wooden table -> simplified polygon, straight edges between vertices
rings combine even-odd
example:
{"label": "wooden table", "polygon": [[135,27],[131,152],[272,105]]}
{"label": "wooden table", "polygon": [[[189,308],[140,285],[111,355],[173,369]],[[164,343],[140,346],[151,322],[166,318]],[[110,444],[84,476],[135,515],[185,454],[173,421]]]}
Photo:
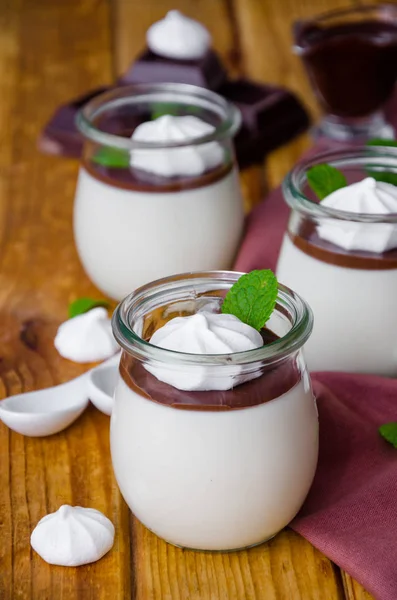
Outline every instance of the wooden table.
{"label": "wooden table", "polygon": [[[57,105],[89,88],[110,82],[124,70],[143,45],[146,28],[171,8],[179,8],[206,24],[214,37],[214,44],[233,73],[252,76],[260,80],[282,84],[297,92],[316,117],[317,107],[298,59],[291,54],[290,21],[333,7],[360,3],[349,0],[112,0],[4,0],[0,4],[0,67],[2,91],[0,97],[0,368],[1,396],[50,386],[78,375],[84,368],[59,358],[51,343],[58,324],[66,317],[67,304],[77,296],[100,296],[82,270],[73,244],[71,219],[78,162],[41,155],[36,150],[37,133]],[[109,419],[91,407],[76,423],[65,432],[46,439],[25,438],[0,425],[0,600],[130,600],[252,600],[363,600],[371,597],[352,579],[295,533],[287,530],[268,543],[248,551],[228,554],[198,553],[176,549],[151,534],[131,516],[116,487],[110,462],[108,433]],[[79,569],[50,567],[31,550],[28,537],[40,517],[57,508],[63,503],[95,507],[113,519],[117,533],[114,549],[100,562]],[[251,205],[258,201],[263,180],[270,187],[276,186],[309,143],[307,135],[269,156],[265,169],[256,168],[242,175],[244,191]]]}

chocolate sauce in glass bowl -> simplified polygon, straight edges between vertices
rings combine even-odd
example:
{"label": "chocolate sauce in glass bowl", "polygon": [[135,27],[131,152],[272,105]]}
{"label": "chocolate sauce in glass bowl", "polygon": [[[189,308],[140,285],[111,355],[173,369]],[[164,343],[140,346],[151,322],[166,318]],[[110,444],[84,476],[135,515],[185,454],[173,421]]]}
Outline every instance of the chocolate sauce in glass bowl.
{"label": "chocolate sauce in glass bowl", "polygon": [[304,61],[315,90],[326,110],[332,114],[343,117],[361,117],[371,114],[380,108],[392,93],[397,77],[397,22],[392,20],[368,20],[360,22],[340,24],[326,27],[310,22],[296,24],[294,32],[295,43]]}
{"label": "chocolate sauce in glass bowl", "polygon": [[[294,357],[289,357],[272,366],[262,370],[262,374],[257,378],[225,391],[184,391],[176,388],[159,380],[145,369],[143,365],[131,356],[124,352],[120,364],[120,373],[124,381],[131,390],[149,400],[178,409],[213,411],[234,410],[259,405],[274,399],[289,391],[302,378]],[[265,328],[260,332],[266,346],[279,339],[277,335]]]}

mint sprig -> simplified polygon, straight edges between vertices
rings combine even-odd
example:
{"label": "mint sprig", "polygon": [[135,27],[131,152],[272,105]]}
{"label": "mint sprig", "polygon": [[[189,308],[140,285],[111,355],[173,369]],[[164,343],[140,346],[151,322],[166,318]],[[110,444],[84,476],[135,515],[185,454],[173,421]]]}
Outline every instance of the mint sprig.
{"label": "mint sprig", "polygon": [[339,189],[347,186],[347,180],[343,173],[333,166],[324,163],[311,167],[307,172],[307,180],[310,187],[318,197],[321,200],[333,192]]}
{"label": "mint sprig", "polygon": [[392,422],[390,423],[384,424],[380,426],[378,431],[383,438],[397,449],[397,422]]}
{"label": "mint sprig", "polygon": [[[377,181],[388,183],[397,186],[397,172],[393,172],[385,170],[380,170],[366,169],[367,174],[372,177]],[[381,146],[392,147],[397,148],[397,141],[388,139],[375,138],[367,141],[367,146]],[[397,160],[397,153],[396,158]]]}
{"label": "mint sprig", "polygon": [[130,161],[130,155],[128,151],[123,149],[108,147],[101,147],[92,155],[92,161],[103,166],[113,168],[125,168],[129,167]]}
{"label": "mint sprig", "polygon": [[198,106],[186,105],[188,106],[183,106],[180,104],[161,102],[151,103],[151,120],[154,120],[160,117],[165,115],[182,116],[189,114],[201,113],[202,108]]}
{"label": "mint sprig", "polygon": [[237,317],[243,322],[258,330],[261,330],[273,312],[276,302],[278,290],[278,283],[276,277],[271,270],[255,270],[247,274],[242,275],[234,285],[230,289],[226,295],[221,308],[221,312],[225,314],[232,314]]}
{"label": "mint sprig", "polygon": [[85,297],[76,299],[76,300],[69,304],[68,312],[69,318],[73,318],[77,316],[85,313],[92,309],[97,307],[101,307],[108,308],[110,304],[105,300],[97,300]]}

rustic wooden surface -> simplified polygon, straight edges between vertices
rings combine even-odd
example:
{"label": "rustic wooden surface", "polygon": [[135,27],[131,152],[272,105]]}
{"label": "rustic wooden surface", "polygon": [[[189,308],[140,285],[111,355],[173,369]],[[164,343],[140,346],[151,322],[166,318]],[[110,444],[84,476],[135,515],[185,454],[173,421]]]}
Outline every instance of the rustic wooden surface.
{"label": "rustic wooden surface", "polygon": [[[316,118],[318,110],[298,59],[291,54],[290,26],[293,19],[349,3],[347,0],[176,0],[3,0],[0,4],[0,67],[2,87],[0,106],[0,397],[65,381],[85,370],[58,357],[51,343],[57,326],[66,316],[67,302],[82,295],[100,296],[81,269],[73,243],[71,223],[74,188],[78,166],[76,162],[40,155],[36,149],[37,133],[56,106],[88,88],[107,83],[124,70],[143,45],[146,27],[171,8],[178,8],[205,23],[212,32],[215,47],[234,74],[246,74],[262,80],[286,85],[298,93]],[[133,519],[117,491],[110,464],[108,435],[109,419],[91,407],[70,429],[46,439],[26,438],[11,432],[0,423],[0,600],[232,600],[370,600],[370,596],[354,581],[298,535],[287,530],[268,543],[246,552],[226,554],[185,552],[164,543]],[[75,570],[48,566],[30,548],[29,535],[41,516],[58,508],[63,503],[96,507],[112,519],[118,532],[114,548],[101,562]],[[307,134],[270,156],[264,169],[254,168],[242,178],[245,195],[251,206],[259,200],[264,181],[268,187],[275,187],[310,142]]]}

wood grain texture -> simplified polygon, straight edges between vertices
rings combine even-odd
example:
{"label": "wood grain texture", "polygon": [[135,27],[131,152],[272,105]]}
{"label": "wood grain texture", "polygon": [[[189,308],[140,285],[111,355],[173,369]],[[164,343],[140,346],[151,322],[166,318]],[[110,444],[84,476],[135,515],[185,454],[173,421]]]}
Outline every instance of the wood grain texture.
{"label": "wood grain texture", "polygon": [[[0,97],[1,157],[0,190],[0,349],[1,396],[51,385],[69,379],[85,369],[59,358],[53,347],[54,334],[58,323],[65,318],[68,301],[76,296],[98,294],[82,271],[73,244],[71,224],[73,195],[78,163],[40,155],[35,148],[37,135],[52,110],[63,101],[89,87],[111,80],[110,61],[110,23],[108,3],[76,0],[55,3],[50,0],[19,0],[0,4],[0,55],[3,89]],[[121,533],[128,530],[129,514],[115,485],[109,458],[108,419],[91,408],[74,426],[63,433],[44,439],[25,438],[0,425],[0,600],[28,600],[128,598],[131,578],[129,538]],[[100,563],[78,569],[51,568],[31,550],[29,542],[31,531],[41,517],[59,507],[63,502],[97,507],[112,519],[117,529],[116,550]]]}
{"label": "wood grain texture", "polygon": [[[72,205],[78,163],[41,155],[36,150],[37,133],[57,105],[91,87],[112,81],[114,75],[123,72],[142,47],[147,26],[171,8],[178,8],[205,23],[213,34],[215,46],[232,72],[287,85],[301,96],[316,115],[316,106],[297,60],[289,53],[290,20],[336,5],[334,0],[279,0],[175,0],[172,5],[164,0],[57,0],[10,0],[0,3],[0,65],[2,76],[0,103],[0,397],[28,390],[42,388],[74,377],[86,369],[58,357],[52,342],[57,325],[66,317],[67,302],[82,295],[101,296],[83,273],[74,247],[72,233]],[[108,418],[91,408],[67,431],[45,439],[25,438],[0,425],[0,600],[252,600],[370,600],[361,587],[295,533],[287,530],[268,543],[248,551],[233,553],[199,553],[177,549],[160,540],[132,518],[115,485],[109,455]],[[114,548],[101,562],[76,569],[49,567],[29,547],[29,537],[34,526],[43,515],[64,503],[96,507],[112,519],[118,532]],[[256,168],[243,173],[242,182],[251,205],[259,199],[265,186],[275,186],[309,143],[307,135],[270,156],[265,170]]]}

